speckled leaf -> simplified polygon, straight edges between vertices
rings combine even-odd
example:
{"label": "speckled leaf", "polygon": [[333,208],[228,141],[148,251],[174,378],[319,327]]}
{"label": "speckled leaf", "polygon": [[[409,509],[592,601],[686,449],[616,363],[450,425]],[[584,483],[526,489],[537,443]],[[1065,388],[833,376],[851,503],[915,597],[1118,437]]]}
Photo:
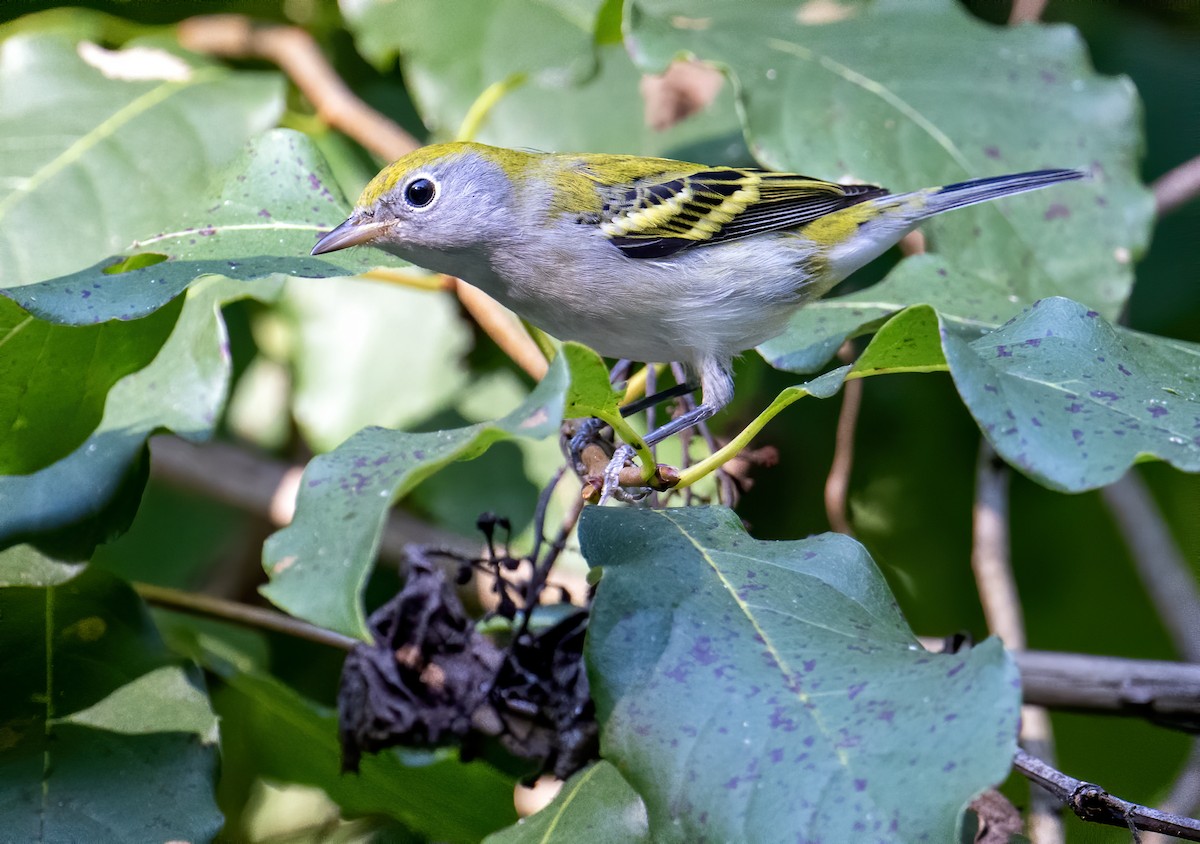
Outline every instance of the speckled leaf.
{"label": "speckled leaf", "polygon": [[1133,462],[1157,457],[1185,471],[1200,472],[1200,346],[1113,327],[1092,310],[1069,300],[1057,298],[1041,301],[999,329],[970,343],[951,330],[943,329],[942,343],[959,393],[999,454],[1007,461],[1047,487],[1074,492],[1103,486],[1119,479]]}
{"label": "speckled leaf", "polygon": [[149,48],[115,53],[60,35],[16,34],[0,44],[0,138],[6,139],[0,163],[0,288],[8,288],[75,271],[129,246],[131,240],[154,232],[189,207],[208,184],[215,171],[238,155],[247,140],[275,123],[283,105],[283,80],[275,73],[235,71]]}
{"label": "speckled leaf", "polygon": [[[997,326],[1024,305],[1048,296],[1065,294],[1113,318],[1120,311],[1132,284],[1131,262],[1146,246],[1153,212],[1151,197],[1136,179],[1141,143],[1136,92],[1126,78],[1101,78],[1093,72],[1078,33],[1066,26],[993,27],[978,21],[953,0],[886,0],[828,3],[769,0],[748,4],[734,0],[635,0],[627,10],[628,46],[642,67],[656,71],[681,51],[724,66],[736,78],[751,146],[766,164],[823,177],[878,183],[898,191],[1029,169],[1073,167],[1091,170],[1096,178],[943,215],[924,225],[933,249],[970,271],[934,300],[939,279],[922,271],[925,284],[907,283],[863,294],[859,304],[882,302],[884,311],[928,301],[950,316]],[[850,321],[843,305],[818,303],[799,313],[788,335],[772,343],[770,357],[783,358],[812,346],[827,307],[838,309],[832,317],[843,337],[878,319],[880,308],[868,308],[860,323]],[[827,356],[839,344],[831,339],[822,346]]]}
{"label": "speckled leaf", "polygon": [[868,841],[952,841],[960,814],[972,795],[1005,778],[1015,746],[1020,697],[1015,667],[994,639],[962,654],[936,655],[923,651],[903,620],[881,575],[860,544],[834,533],[799,541],[763,542],[748,537],[735,513],[721,508],[687,508],[661,511],[588,508],[580,525],[581,544],[590,567],[602,569],[588,639],[589,674],[602,728],[602,751],[644,799],[654,841]]}
{"label": "speckled leaf", "polygon": [[601,760],[568,779],[554,800],[542,810],[511,827],[487,837],[483,844],[574,844],[581,841],[590,844],[649,844],[650,839],[645,808],[640,798],[611,763]]}
{"label": "speckled leaf", "polygon": [[273,130],[255,139],[215,183],[212,196],[193,195],[188,206],[168,228],[160,218],[138,232],[130,250],[70,275],[2,291],[30,313],[49,321],[78,325],[116,319],[125,320],[145,316],[166,304],[202,276],[213,274],[248,282],[278,273],[313,278],[353,275],[382,264],[405,265],[375,249],[346,250],[318,258],[308,256],[318,234],[342,222],[350,208],[309,138],[292,130]]}
{"label": "speckled leaf", "polygon": [[229,354],[220,305],[247,296],[267,300],[278,294],[280,279],[245,284],[213,276],[192,287],[170,335],[150,365],[121,379],[110,389],[101,421],[88,438],[65,457],[31,474],[0,476],[0,545],[31,537],[67,558],[87,558],[96,544],[123,531],[131,519],[145,481],[144,444],[149,434],[166,428],[193,440],[209,437],[224,404],[230,375]]}
{"label": "speckled leaf", "polygon": [[0,826],[13,841],[209,841],[223,825],[213,794],[216,772],[215,721],[196,671],[180,668],[163,646],[139,599],[126,584],[93,569],[66,583],[44,589],[0,588],[6,690],[0,701],[0,732],[7,738],[0,759]]}
{"label": "speckled leaf", "polygon": [[366,639],[367,633],[360,595],[376,555],[389,506],[430,475],[451,462],[473,459],[499,440],[515,437],[543,438],[558,430],[561,419],[567,372],[561,356],[555,360],[545,378],[521,406],[502,419],[452,430],[412,433],[376,428],[364,429],[331,452],[311,460],[302,477],[294,522],[267,539],[262,557],[271,582],[260,589],[268,599],[291,614],[327,628]]}
{"label": "speckled leaf", "polygon": [[640,86],[643,75],[622,47],[617,23],[618,5],[587,0],[566,3],[535,0],[410,0],[404,3],[343,0],[342,6],[361,51],[378,62],[399,53],[420,113],[438,141],[453,137],[475,100],[492,84],[519,80],[488,111],[474,140],[498,145],[552,151],[609,152],[660,155],[723,164],[749,163],[731,88],[727,83],[709,107],[664,131],[648,125]]}

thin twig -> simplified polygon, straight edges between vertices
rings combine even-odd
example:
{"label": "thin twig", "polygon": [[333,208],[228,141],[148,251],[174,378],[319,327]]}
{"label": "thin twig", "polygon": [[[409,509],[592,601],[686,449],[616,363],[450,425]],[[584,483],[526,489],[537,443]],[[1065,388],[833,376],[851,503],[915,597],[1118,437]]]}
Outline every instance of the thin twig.
{"label": "thin twig", "polygon": [[1022,774],[1070,808],[1082,820],[1127,828],[1136,835],[1135,830],[1160,832],[1187,840],[1200,841],[1200,821],[1182,816],[1156,810],[1118,798],[1096,785],[1070,777],[1040,759],[1018,749],[1013,765]]}
{"label": "thin twig", "polygon": [[351,650],[360,640],[309,623],[277,611],[211,596],[138,582],[134,587],[138,594],[149,604],[167,609],[226,621],[250,628],[281,633],[311,642],[347,651]]}
{"label": "thin twig", "polygon": [[1008,21],[1009,25],[1028,22],[1035,22],[1039,20],[1048,0],[1014,0]]}
{"label": "thin twig", "polygon": [[1010,650],[1020,650],[1026,647],[1023,617],[1016,585],[1009,559],[1008,516],[1008,491],[1010,474],[1006,464],[999,460],[987,440],[981,438],[977,463],[973,541],[971,560],[978,591],[989,631],[999,637]]}
{"label": "thin twig", "polygon": [[178,33],[180,43],[189,50],[231,58],[257,58],[275,63],[284,71],[316,109],[319,117],[328,124],[358,141],[362,146],[384,159],[392,160],[419,148],[420,142],[387,117],[368,106],[350,90],[325,58],[312,36],[298,27],[278,25],[257,25],[249,18],[235,13],[188,18],[180,23]]}
{"label": "thin twig", "polygon": [[[1009,523],[1009,469],[998,457],[986,439],[981,438],[977,465],[973,528],[972,566],[988,629],[1013,650],[1023,650],[1027,645],[1022,610],[1010,558]],[[1037,789],[1031,791],[1028,833],[1033,844],[1058,844],[1066,839],[1059,805]],[[1021,709],[1020,742],[1026,749],[1052,761],[1055,757],[1052,727],[1047,712],[1042,708],[1028,704]]]}
{"label": "thin twig", "polygon": [[1170,213],[1200,195],[1200,155],[1174,168],[1158,178],[1151,186],[1154,193],[1157,213],[1160,217]]}
{"label": "thin twig", "polygon": [[1167,524],[1144,483],[1136,472],[1130,471],[1121,480],[1101,490],[1103,498],[1124,539],[1144,586],[1179,654],[1190,662],[1200,662],[1200,593],[1190,568],[1174,540]]}
{"label": "thin twig", "polygon": [[[853,464],[855,434],[861,406],[863,385],[861,378],[845,382],[842,392],[842,400],[836,429],[834,454],[824,488],[824,502],[829,524],[835,532],[853,536],[847,513],[847,504],[849,480]],[[855,353],[852,341],[848,340],[839,347],[838,356],[845,364],[853,362]]]}

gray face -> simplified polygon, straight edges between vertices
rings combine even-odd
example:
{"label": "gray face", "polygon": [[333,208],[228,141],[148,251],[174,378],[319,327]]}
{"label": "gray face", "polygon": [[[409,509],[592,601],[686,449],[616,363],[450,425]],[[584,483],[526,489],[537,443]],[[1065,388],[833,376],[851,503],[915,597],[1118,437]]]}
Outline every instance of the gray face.
{"label": "gray face", "polygon": [[513,198],[510,182],[498,166],[474,153],[467,153],[418,168],[408,173],[370,209],[356,209],[362,224],[393,222],[391,226],[384,229],[376,245],[403,249],[407,247],[423,250],[454,251],[500,240],[513,231]]}

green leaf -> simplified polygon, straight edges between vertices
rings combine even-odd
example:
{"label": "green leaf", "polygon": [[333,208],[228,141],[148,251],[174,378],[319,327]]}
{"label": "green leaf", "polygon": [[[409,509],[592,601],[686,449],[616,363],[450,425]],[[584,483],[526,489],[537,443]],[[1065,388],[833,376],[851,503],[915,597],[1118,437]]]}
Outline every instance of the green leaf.
{"label": "green leaf", "polygon": [[998,453],[1011,464],[1049,488],[1075,492],[1101,487],[1119,479],[1133,462],[1157,457],[1184,471],[1200,472],[1200,346],[1116,328],[1081,304],[1058,298],[1039,302],[997,330],[971,343],[944,329],[941,341],[960,395]]}
{"label": "green leaf", "polygon": [[516,825],[485,838],[485,844],[570,844],[587,841],[591,844],[649,844],[650,839],[645,808],[640,798],[611,763],[599,761],[565,781],[559,793],[549,805]]}
{"label": "green leaf", "polygon": [[217,721],[206,696],[179,666],[166,666],[149,672],[116,690],[92,706],[64,717],[60,723],[71,723],[124,734],[143,734],[159,732],[187,732],[216,739]]}
{"label": "green leaf", "polygon": [[[212,196],[191,195],[188,205],[164,231],[162,217],[136,230],[138,241],[119,258],[108,258],[84,270],[46,281],[1,291],[32,314],[50,321],[77,325],[116,319],[134,319],[156,311],[203,276],[214,274],[247,282],[278,274],[316,278],[353,275],[382,264],[408,266],[376,249],[348,250],[320,258],[308,256],[317,234],[341,222],[350,209],[311,140],[292,130],[274,130],[255,139],[216,182]],[[155,263],[130,262],[130,256],[162,255],[166,259]],[[116,262],[131,269],[116,273],[109,272]]]}
{"label": "green leaf", "polygon": [[85,564],[60,560],[43,553],[30,545],[17,545],[0,551],[0,587],[21,586],[53,586],[68,581],[77,575],[85,568]]}
{"label": "green leaf", "polygon": [[569,384],[564,405],[564,419],[595,417],[605,419],[620,418],[619,402],[623,395],[610,384],[608,368],[602,358],[587,346],[571,341],[563,343],[562,354],[566,360],[569,373]]}
{"label": "green leaf", "polygon": [[[68,558],[86,558],[97,543],[113,537],[128,526],[145,482],[145,464],[141,459],[147,437],[164,428],[194,440],[210,436],[226,397],[230,375],[227,339],[220,313],[221,305],[250,295],[266,301],[279,293],[279,278],[247,285],[213,276],[192,288],[169,337],[150,365],[119,380],[109,392],[102,419],[93,433],[69,455],[32,474],[0,477],[0,544],[36,536],[44,549]],[[50,536],[70,524],[70,529]]]}
{"label": "green leaf", "polygon": [[292,282],[286,287],[282,305],[293,318],[296,329],[294,415],[308,442],[317,450],[326,452],[366,425],[406,426],[424,420],[459,397],[467,379],[461,360],[471,344],[471,331],[459,316],[453,296],[363,280],[342,279],[323,283]]}
{"label": "green leaf", "polygon": [[253,772],[272,781],[305,784],[321,788],[349,815],[379,814],[396,818],[433,841],[474,842],[503,824],[513,822],[512,781],[480,761],[464,765],[453,755],[390,751],[363,757],[358,775],[343,775],[340,770],[341,756],[336,713],[305,699],[284,684],[270,677],[222,671],[226,684],[213,695],[222,723],[227,765],[240,772]]}
{"label": "green leaf", "polygon": [[742,138],[731,86],[725,85],[714,102],[702,111],[663,131],[647,124],[641,86],[643,76],[619,43],[609,41],[603,26],[605,4],[596,0],[575,0],[568,4],[529,0],[410,0],[404,3],[369,0],[347,15],[361,51],[378,63],[398,52],[425,124],[442,140],[453,136],[477,99],[493,84],[509,82],[509,88],[487,112],[474,140],[501,146],[557,151],[615,152],[666,156],[714,163],[743,164],[751,161]]}
{"label": "green leaf", "polygon": [[501,420],[451,430],[411,433],[375,428],[364,429],[332,452],[311,460],[302,477],[294,522],[271,536],[264,546],[263,561],[271,582],[259,591],[283,610],[320,626],[366,639],[367,632],[361,598],[364,585],[376,555],[389,507],[427,477],[453,461],[474,459],[498,441],[515,437],[543,438],[559,430],[567,374],[565,365],[556,358],[545,378],[521,406]]}
{"label": "green leaf", "polygon": [[81,327],[55,325],[30,316],[9,300],[0,297],[0,474],[28,474],[60,459],[77,447],[99,424],[109,389],[121,378],[146,366],[154,357],[174,326],[180,308],[166,308],[144,320]]}
{"label": "green leaf", "polygon": [[[1075,298],[1113,319],[1126,301],[1132,282],[1132,261],[1147,245],[1153,210],[1150,194],[1138,183],[1137,166],[1141,148],[1138,98],[1128,78],[1100,78],[1092,70],[1079,35],[1068,26],[993,27],[975,20],[954,0],[879,0],[875,2],[804,3],[770,0],[749,5],[733,0],[635,0],[627,9],[627,43],[637,62],[653,72],[682,52],[719,64],[735,78],[752,148],[767,165],[834,179],[855,178],[900,191],[1049,166],[1090,169],[1094,179],[941,215],[924,226],[933,248],[964,269],[948,286],[923,261],[905,281],[864,292],[854,303],[813,303],[795,316],[788,334],[768,346],[771,360],[809,349],[823,334],[826,357],[841,341],[828,339],[832,320],[843,339],[907,304],[929,302],[951,317],[995,326],[1034,300],[1058,294]],[[844,310],[871,304],[857,323]]]}
{"label": "green leaf", "polygon": [[0,734],[6,738],[0,760],[0,825],[13,840],[84,841],[211,840],[223,822],[212,795],[216,769],[215,724],[196,672],[187,672],[175,663],[158,638],[141,602],[128,586],[99,571],[88,571],[68,582],[44,589],[20,588],[0,589],[0,612],[4,625],[6,691],[0,703]]}
{"label": "green leaf", "polygon": [[994,638],[965,653],[941,655],[924,652],[904,622],[882,577],[862,546],[845,536],[828,534],[800,541],[764,542],[747,537],[736,514],[716,507],[656,511],[588,508],[580,525],[581,546],[590,566],[602,570],[589,631],[587,656],[602,733],[602,751],[644,799],[654,841],[731,840],[765,842],[793,840],[798,833],[815,840],[951,841],[962,810],[975,793],[1005,778],[1014,750],[1020,702],[1016,669]]}
{"label": "green leaf", "polygon": [[[0,287],[9,288],[77,270],[128,246],[133,238],[159,231],[162,224],[190,206],[218,168],[238,154],[246,140],[274,124],[282,108],[283,81],[277,74],[231,70],[143,47],[141,53],[85,49],[64,36],[22,33],[0,43],[0,136],[6,139],[0,186]],[[137,71],[152,78],[131,78]]]}
{"label": "green leaf", "polygon": [[908,308],[889,319],[877,332],[867,347],[854,363],[851,371],[860,376],[905,372],[945,371],[948,367],[939,340],[939,325],[937,312],[930,306],[921,305]]}
{"label": "green leaf", "polygon": [[561,86],[590,76],[595,69],[592,31],[603,0],[575,0],[555,3],[524,0],[413,0],[403,3],[369,0],[346,7],[347,22],[363,55],[381,67],[398,54],[404,63],[405,79],[429,129],[447,138],[452,135],[478,95],[488,86],[521,76],[551,86]]}

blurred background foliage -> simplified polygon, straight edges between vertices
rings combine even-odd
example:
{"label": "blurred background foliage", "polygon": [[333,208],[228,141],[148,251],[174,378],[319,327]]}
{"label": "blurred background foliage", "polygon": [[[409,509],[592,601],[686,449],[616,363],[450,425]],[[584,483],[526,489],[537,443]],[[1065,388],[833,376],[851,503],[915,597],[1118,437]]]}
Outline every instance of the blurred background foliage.
{"label": "blurred background foliage", "polygon": [[[507,144],[538,137],[543,148],[658,152],[717,163],[748,162],[728,83],[709,113],[661,133],[646,127],[638,87],[641,75],[620,44],[620,3],[563,2],[554,33],[529,31],[517,19],[499,35],[481,19],[477,31],[448,31],[436,2],[378,3],[323,0],[95,0],[64,9],[56,3],[7,0],[0,9],[0,37],[23,28],[66,27],[113,48],[133,38],[161,37],[186,16],[227,11],[301,26],[313,33],[352,89],[419,138],[445,138],[495,72],[541,74],[499,101],[480,139]],[[251,441],[293,461],[332,447],[363,425],[374,423],[431,430],[493,417],[518,401],[529,383],[458,311],[452,298],[387,288],[291,283],[276,305],[244,300],[225,306],[236,387],[220,436]],[[851,522],[889,579],[912,627],[921,634],[986,633],[970,570],[971,508],[979,433],[946,375],[899,375],[866,383],[849,498]],[[1176,659],[1098,493],[1058,495],[1014,474],[1012,488],[1012,551],[1032,648],[1160,659]],[[1160,0],[1050,0],[1042,19],[1077,26],[1100,74],[1128,74],[1142,98],[1146,141],[1141,175],[1147,183],[1200,152],[1200,4]],[[215,688],[214,703],[226,729],[220,798],[231,821],[229,840],[418,840],[412,831],[369,822],[338,826],[336,806],[317,792],[285,795],[268,782],[296,775],[295,762],[267,750],[296,737],[255,706],[269,699],[300,720],[328,718],[270,679]],[[244,513],[152,479],[130,532],[99,550],[95,563],[125,578],[188,588],[223,586],[251,595],[267,526]],[[738,510],[757,538],[797,538],[829,529],[821,496],[834,440],[838,403],[811,401],[790,409],[758,438],[780,449],[779,465],[760,471]],[[1188,747],[1184,737],[1134,719],[1054,714],[1060,768],[1150,806],[1163,796]],[[476,512],[506,506],[518,529],[527,529],[535,492],[555,460],[554,446],[501,444],[475,463],[453,467],[422,485],[405,505],[436,523],[470,538]],[[1138,264],[1126,324],[1143,331],[1200,343],[1200,203],[1193,202],[1157,223],[1149,249]],[[333,701],[336,654],[280,637],[248,635],[213,624],[211,641],[163,616],[170,644],[254,667],[328,706]],[[1138,467],[1200,578],[1200,478],[1152,462]],[[381,163],[318,121],[300,95],[289,90],[283,123],[311,133],[351,197]],[[733,432],[795,378],[748,354],[737,365],[738,398],[720,425]],[[381,308],[424,356],[395,367],[370,367],[398,338],[379,335],[350,350],[338,338]],[[507,819],[501,776],[479,774],[480,810]],[[1001,25],[1008,16],[1007,1],[967,0],[972,15]],[[868,286],[899,260],[893,253],[858,275],[846,289]],[[1073,826],[1071,841],[1124,841],[1123,832]],[[370,594],[387,595],[395,576],[381,573]],[[287,814],[304,819],[290,830],[271,826]],[[497,2],[491,12],[501,21],[514,10]],[[462,781],[443,769],[445,787]],[[581,118],[601,109],[603,121]]]}

